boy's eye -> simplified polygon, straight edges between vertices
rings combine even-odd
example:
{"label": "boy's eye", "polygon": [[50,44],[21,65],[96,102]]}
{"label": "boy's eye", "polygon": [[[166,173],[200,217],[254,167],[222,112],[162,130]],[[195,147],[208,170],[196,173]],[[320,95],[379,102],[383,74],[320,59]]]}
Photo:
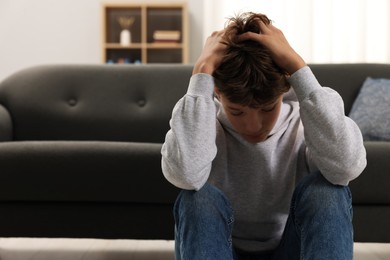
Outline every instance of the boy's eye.
{"label": "boy's eye", "polygon": [[243,114],[243,112],[241,111],[230,111],[230,114],[234,116],[239,116]]}
{"label": "boy's eye", "polygon": [[265,112],[270,112],[274,110],[276,106],[277,105],[273,105],[272,107],[267,108],[263,108],[262,111]]}

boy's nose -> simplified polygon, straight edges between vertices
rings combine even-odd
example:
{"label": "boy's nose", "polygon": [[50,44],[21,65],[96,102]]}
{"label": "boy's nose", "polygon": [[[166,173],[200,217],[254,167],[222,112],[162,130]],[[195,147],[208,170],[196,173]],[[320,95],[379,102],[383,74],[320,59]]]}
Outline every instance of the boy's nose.
{"label": "boy's nose", "polygon": [[259,113],[251,113],[250,117],[248,117],[248,121],[246,125],[246,126],[248,133],[257,133],[261,131],[262,127],[262,121],[258,114]]}

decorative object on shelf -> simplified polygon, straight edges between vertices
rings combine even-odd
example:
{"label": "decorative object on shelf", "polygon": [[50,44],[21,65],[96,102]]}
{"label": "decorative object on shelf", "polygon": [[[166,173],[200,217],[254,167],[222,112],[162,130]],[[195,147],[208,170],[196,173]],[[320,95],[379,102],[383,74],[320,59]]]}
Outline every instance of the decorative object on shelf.
{"label": "decorative object on shelf", "polygon": [[120,24],[122,31],[121,29],[120,36],[120,44],[126,46],[126,45],[130,45],[131,41],[131,35],[130,28],[133,24],[135,19],[134,17],[130,17],[122,16],[118,18],[118,23]]}
{"label": "decorative object on shelf", "polygon": [[159,42],[176,43],[180,42],[180,38],[181,34],[180,31],[174,30],[155,30],[153,34],[153,38],[155,42]]}

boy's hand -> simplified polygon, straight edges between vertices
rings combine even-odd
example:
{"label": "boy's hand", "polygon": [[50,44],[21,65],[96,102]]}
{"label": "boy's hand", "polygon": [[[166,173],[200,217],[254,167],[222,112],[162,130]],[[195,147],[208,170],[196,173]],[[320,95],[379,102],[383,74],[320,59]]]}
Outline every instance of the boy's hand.
{"label": "boy's hand", "polygon": [[258,42],[264,46],[270,51],[273,58],[276,64],[283,69],[289,73],[290,75],[306,65],[305,61],[301,57],[290,45],[284,35],[282,31],[275,27],[271,24],[267,25],[259,20],[260,29],[261,33],[247,32],[239,36],[239,41],[252,40]]}
{"label": "boy's hand", "polygon": [[193,74],[200,73],[206,73],[212,75],[214,71],[220,64],[222,60],[225,53],[227,47],[226,44],[222,43],[222,38],[226,30],[217,31],[212,33],[208,38],[204,46],[201,54],[194,66],[193,70]]}

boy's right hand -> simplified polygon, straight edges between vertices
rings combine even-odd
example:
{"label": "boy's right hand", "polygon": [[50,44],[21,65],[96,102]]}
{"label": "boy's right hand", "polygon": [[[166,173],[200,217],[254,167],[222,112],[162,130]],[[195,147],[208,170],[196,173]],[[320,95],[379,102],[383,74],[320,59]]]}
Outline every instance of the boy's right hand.
{"label": "boy's right hand", "polygon": [[193,70],[193,74],[204,73],[212,75],[215,69],[219,66],[222,61],[224,55],[227,48],[226,44],[222,43],[222,38],[226,30],[222,30],[220,31],[216,31],[211,34],[206,41],[201,54],[195,64]]}

